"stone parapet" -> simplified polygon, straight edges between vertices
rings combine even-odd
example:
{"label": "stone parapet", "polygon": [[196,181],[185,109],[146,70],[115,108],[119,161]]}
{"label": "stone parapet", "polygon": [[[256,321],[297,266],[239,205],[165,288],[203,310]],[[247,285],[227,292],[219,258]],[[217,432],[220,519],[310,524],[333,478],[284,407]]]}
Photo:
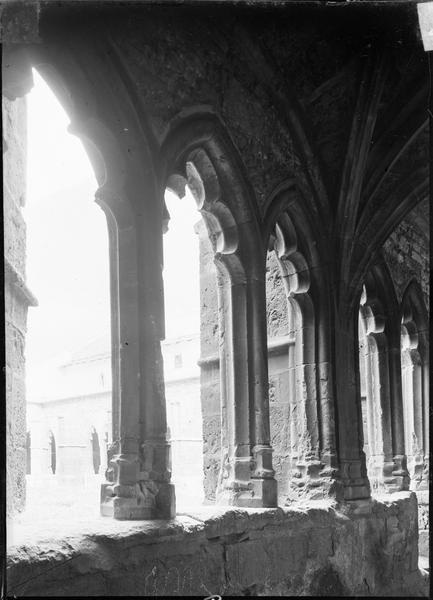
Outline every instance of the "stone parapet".
{"label": "stone parapet", "polygon": [[88,522],[47,524],[42,535],[24,524],[14,529],[15,540],[8,552],[8,593],[20,596],[109,595],[136,596],[195,595],[203,597],[213,594],[228,595],[299,595],[428,596],[425,581],[418,567],[417,524],[417,503],[415,494],[402,492],[377,499],[338,504],[327,501],[300,503],[289,508],[261,509],[225,509],[212,506],[181,514],[171,521],[152,521],[145,523],[129,523],[99,518]]}

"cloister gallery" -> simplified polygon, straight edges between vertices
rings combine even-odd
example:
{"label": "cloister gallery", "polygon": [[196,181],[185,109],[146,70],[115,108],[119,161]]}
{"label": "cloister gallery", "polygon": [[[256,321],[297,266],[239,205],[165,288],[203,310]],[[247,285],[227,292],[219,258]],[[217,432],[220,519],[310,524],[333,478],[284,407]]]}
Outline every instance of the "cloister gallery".
{"label": "cloister gallery", "polygon": [[[16,596],[151,595],[428,595],[429,375],[429,111],[431,55],[423,49],[416,4],[411,2],[278,2],[199,3],[107,2],[8,3],[2,6],[6,375],[7,511],[12,523],[25,508],[27,448],[25,358],[27,310],[38,302],[26,284],[26,231],[22,210],[26,200],[26,101],[35,68],[58,98],[70,120],[69,131],[81,140],[97,180],[95,199],[106,216],[109,244],[111,323],[111,428],[100,497],[100,517],[32,530],[32,537],[7,547],[7,592]],[[200,299],[199,366],[203,473],[200,506],[177,508],[171,463],[161,345],[165,338],[163,237],[171,223],[164,197],[168,189],[180,199],[191,193],[198,211]],[[181,244],[177,251],[178,271],[188,272]],[[49,507],[50,490],[41,485],[41,499]],[[188,413],[188,394],[183,394],[180,414]],[[70,492],[79,498],[85,492],[78,486]]]}

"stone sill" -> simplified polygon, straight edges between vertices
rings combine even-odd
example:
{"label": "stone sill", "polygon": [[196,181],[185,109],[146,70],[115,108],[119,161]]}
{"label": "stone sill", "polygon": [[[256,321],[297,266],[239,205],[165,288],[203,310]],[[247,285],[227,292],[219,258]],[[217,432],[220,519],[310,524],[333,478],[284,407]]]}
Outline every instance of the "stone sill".
{"label": "stone sill", "polygon": [[[8,562],[23,558],[25,554],[38,550],[38,554],[43,554],[44,548],[53,550],[53,544],[58,545],[60,551],[65,541],[67,548],[72,544],[78,544],[88,539],[106,541],[110,539],[119,541],[138,538],[144,543],[165,540],[192,533],[208,539],[221,535],[221,527],[227,535],[236,532],[236,522],[248,520],[250,528],[256,523],[259,528],[261,519],[281,520],[301,519],[312,508],[326,512],[336,506],[333,502],[321,500],[282,508],[241,508],[210,506],[197,507],[177,513],[176,518],[172,520],[122,521],[106,517],[98,516],[53,523],[45,520],[32,526],[25,522],[17,524],[9,523],[8,530],[13,529],[13,542],[8,544]],[[217,534],[215,527],[219,530]]]}
{"label": "stone sill", "polygon": [[269,508],[242,508],[222,506],[198,506],[178,512],[174,520],[122,521],[98,515],[53,522],[45,519],[31,525],[27,522],[14,524],[11,520],[8,524],[8,537],[7,548],[8,562],[23,559],[24,555],[33,551],[43,555],[44,548],[52,552],[61,549],[65,543],[68,548],[87,539],[106,541],[115,540],[119,541],[138,538],[144,543],[165,540],[192,533],[208,539],[235,533],[239,530],[238,523],[243,530],[247,521],[249,529],[263,528],[265,522],[280,523],[296,523],[296,527],[311,527],[311,514],[320,515],[324,525],[332,525],[336,519],[354,519],[391,509],[397,509],[398,504],[413,497],[413,492],[400,492],[374,497],[370,500],[363,500],[340,503],[327,499],[298,502],[287,507]]}
{"label": "stone sill", "polygon": [[[284,589],[290,595],[284,573],[299,561],[308,567],[293,566],[300,574],[297,580],[300,586],[307,575],[325,564],[338,566],[338,552],[345,556],[353,545],[360,548],[372,543],[370,534],[364,539],[366,525],[354,525],[358,522],[384,523],[390,518],[405,529],[404,519],[416,514],[415,493],[401,492],[376,499],[340,504],[327,500],[305,502],[282,508],[262,509],[204,506],[180,513],[172,521],[120,521],[98,517],[59,523],[46,523],[31,527],[25,524],[14,526],[14,539],[7,552],[8,592],[18,595],[40,595],[40,590],[49,595],[123,595],[110,590],[128,588],[127,595],[145,595],[147,582],[157,580],[162,583],[152,570],[188,569],[205,584],[213,588],[208,592],[203,588],[203,596],[221,592],[247,595],[225,586],[233,585],[233,577],[227,579],[224,574],[227,569],[236,569],[237,559],[232,556],[233,552],[258,552],[271,571],[276,560],[284,563],[267,593]],[[417,553],[411,527],[403,535],[413,540],[405,553],[403,564],[407,564],[407,575],[417,572]],[[194,566],[199,558],[207,569],[206,574],[194,573]],[[392,566],[394,542],[389,539],[387,553]],[[351,585],[352,576],[342,571],[341,576],[345,586]],[[256,565],[248,577],[260,581]],[[186,588],[181,594],[166,591],[169,595],[190,595]],[[370,587],[374,585],[376,575],[371,575]],[[213,579],[215,569],[220,573],[219,578]],[[273,547],[276,553],[275,558],[269,555]],[[363,584],[361,580],[356,585],[356,592]],[[215,581],[220,582],[224,589],[219,589]],[[259,555],[252,561],[262,560]]]}

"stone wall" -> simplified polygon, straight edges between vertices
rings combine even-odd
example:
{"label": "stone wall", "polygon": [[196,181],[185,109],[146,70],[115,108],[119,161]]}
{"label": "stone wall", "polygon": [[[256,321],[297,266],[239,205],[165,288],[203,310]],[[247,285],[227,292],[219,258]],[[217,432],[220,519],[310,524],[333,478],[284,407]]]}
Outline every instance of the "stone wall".
{"label": "stone wall", "polygon": [[25,224],[21,210],[25,203],[26,185],[26,99],[18,99],[12,102],[3,96],[2,101],[3,135],[3,182],[4,218],[5,293],[6,380],[7,408],[7,454],[6,458],[7,488],[7,515],[23,510],[25,501],[26,443],[26,415],[24,350],[28,305],[35,305],[36,301],[25,285],[25,259],[26,233]]}
{"label": "stone wall", "polygon": [[398,297],[400,301],[408,284],[414,276],[423,291],[425,304],[428,311],[430,290],[429,281],[430,276],[429,243],[429,201],[422,203],[410,212],[392,233],[385,243],[383,249],[386,262],[391,272]]}
{"label": "stone wall", "polygon": [[97,596],[158,596],[259,595],[301,595],[428,596],[427,584],[418,568],[417,527],[417,503],[415,494],[401,493],[377,500],[357,502],[340,506],[324,502],[316,502],[286,509],[240,509],[225,511],[209,507],[203,508],[201,513],[180,516],[170,522],[127,523],[100,518],[87,525],[80,523],[81,531],[65,531],[66,523],[57,530],[57,542],[52,539],[54,524],[50,525],[38,539],[28,529],[24,531],[19,545],[11,547],[8,554],[8,593],[20,596]]}

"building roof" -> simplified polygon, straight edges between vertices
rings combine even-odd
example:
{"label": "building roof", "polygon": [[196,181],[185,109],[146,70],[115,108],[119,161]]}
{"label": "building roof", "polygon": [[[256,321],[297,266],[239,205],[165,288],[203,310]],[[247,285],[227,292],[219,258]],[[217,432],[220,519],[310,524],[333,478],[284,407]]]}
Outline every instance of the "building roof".
{"label": "building roof", "polygon": [[[111,346],[110,331],[105,334],[93,339],[72,352],[68,361],[64,362],[61,366],[66,367],[77,363],[86,362],[99,359],[105,359],[111,355]],[[168,347],[183,342],[195,340],[200,337],[200,333],[193,333],[162,341],[162,347]]]}

